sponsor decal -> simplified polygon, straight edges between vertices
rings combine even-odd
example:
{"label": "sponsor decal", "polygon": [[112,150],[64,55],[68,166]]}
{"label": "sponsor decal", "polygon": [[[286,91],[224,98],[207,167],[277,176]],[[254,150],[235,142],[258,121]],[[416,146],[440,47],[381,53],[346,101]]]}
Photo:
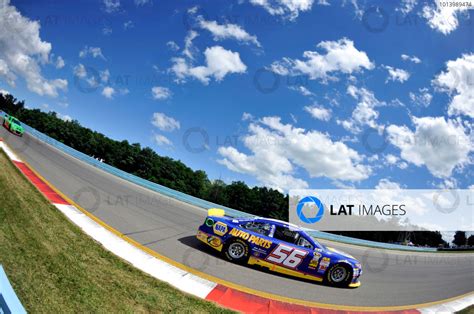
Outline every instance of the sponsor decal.
{"label": "sponsor decal", "polygon": [[220,236],[222,236],[226,234],[227,232],[227,225],[224,223],[220,222],[216,222],[213,227],[213,229],[214,233]]}
{"label": "sponsor decal", "polygon": [[255,246],[252,248],[252,252],[253,251],[255,256],[259,256],[260,254],[265,255],[267,254],[267,251],[264,249],[257,246]]}
{"label": "sponsor decal", "polygon": [[322,255],[319,253],[315,252],[314,255],[313,259],[310,262],[308,266],[308,268],[312,269],[316,269],[318,265],[319,261],[319,259],[320,259]]}
{"label": "sponsor decal", "polygon": [[208,244],[213,247],[217,247],[221,246],[222,242],[220,238],[212,236],[209,236],[207,240]]}
{"label": "sponsor decal", "polygon": [[320,265],[318,271],[320,273],[324,273],[328,267],[330,263],[330,259],[331,258],[325,257],[321,259]]}
{"label": "sponsor decal", "polygon": [[267,249],[271,247],[272,243],[272,241],[256,236],[238,229],[234,228],[228,233],[231,235],[240,238],[258,246],[262,247]]}
{"label": "sponsor decal", "polygon": [[208,237],[208,235],[200,231],[199,231],[197,235],[197,238],[202,241],[206,242]]}

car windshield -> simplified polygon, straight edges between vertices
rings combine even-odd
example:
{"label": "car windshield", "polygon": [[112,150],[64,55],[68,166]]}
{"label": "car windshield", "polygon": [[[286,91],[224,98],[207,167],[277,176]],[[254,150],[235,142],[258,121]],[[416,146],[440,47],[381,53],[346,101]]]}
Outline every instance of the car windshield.
{"label": "car windshield", "polygon": [[254,221],[250,221],[243,224],[242,227],[248,230],[267,236],[269,235],[271,229],[271,225],[269,223],[257,222]]}
{"label": "car windshield", "polygon": [[20,121],[16,119],[12,119],[12,121],[13,123],[18,125],[21,126],[21,125]]}
{"label": "car windshield", "polygon": [[315,243],[316,247],[324,250],[326,249],[326,246],[319,242],[314,236],[310,236],[314,243]]}

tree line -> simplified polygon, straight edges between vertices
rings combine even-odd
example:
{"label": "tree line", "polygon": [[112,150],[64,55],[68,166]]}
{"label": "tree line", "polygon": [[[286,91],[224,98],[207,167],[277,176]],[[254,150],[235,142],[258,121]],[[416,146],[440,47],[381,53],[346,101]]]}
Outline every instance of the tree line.
{"label": "tree line", "polygon": [[[117,168],[145,179],[190,195],[245,212],[259,216],[288,220],[288,196],[281,193],[277,190],[265,187],[250,187],[240,180],[228,184],[220,180],[210,180],[205,172],[201,170],[193,170],[180,161],[164,156],[159,155],[149,147],[143,147],[138,143],[130,143],[126,140],[121,141],[113,140],[98,132],[82,126],[76,120],[64,121],[54,112],[45,113],[38,109],[26,109],[24,101],[20,101],[8,94],[4,95],[0,93],[0,109],[16,117],[21,121],[43,133],[87,155],[96,157]],[[335,233],[358,238],[382,242],[403,242],[408,239],[416,245],[436,247],[441,245],[446,246],[439,232],[423,231],[406,234],[402,232],[353,232],[335,232]]]}

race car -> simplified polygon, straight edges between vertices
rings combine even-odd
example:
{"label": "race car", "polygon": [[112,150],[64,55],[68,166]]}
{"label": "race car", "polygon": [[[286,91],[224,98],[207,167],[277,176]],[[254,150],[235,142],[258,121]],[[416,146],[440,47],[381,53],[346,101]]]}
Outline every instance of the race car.
{"label": "race car", "polygon": [[14,134],[21,136],[23,136],[24,132],[24,129],[19,120],[16,118],[7,114],[6,114],[3,120],[3,126],[7,129]]}
{"label": "race car", "polygon": [[319,282],[323,282],[342,287],[356,287],[360,286],[359,278],[362,273],[361,264],[353,257],[347,254],[325,246],[318,242],[299,227],[284,221],[258,217],[252,218],[236,218],[225,216],[225,211],[221,209],[209,209],[204,224],[198,228],[197,239],[218,251],[229,261],[242,264],[257,265],[282,274]]}

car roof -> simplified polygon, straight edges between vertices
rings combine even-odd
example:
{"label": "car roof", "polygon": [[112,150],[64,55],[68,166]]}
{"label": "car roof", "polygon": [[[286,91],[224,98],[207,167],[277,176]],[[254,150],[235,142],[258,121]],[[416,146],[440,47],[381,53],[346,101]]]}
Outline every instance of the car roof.
{"label": "car roof", "polygon": [[282,226],[286,227],[290,227],[297,230],[302,231],[302,229],[298,226],[294,224],[284,221],[276,219],[269,218],[257,217],[256,220],[265,221],[273,223],[273,224]]}

